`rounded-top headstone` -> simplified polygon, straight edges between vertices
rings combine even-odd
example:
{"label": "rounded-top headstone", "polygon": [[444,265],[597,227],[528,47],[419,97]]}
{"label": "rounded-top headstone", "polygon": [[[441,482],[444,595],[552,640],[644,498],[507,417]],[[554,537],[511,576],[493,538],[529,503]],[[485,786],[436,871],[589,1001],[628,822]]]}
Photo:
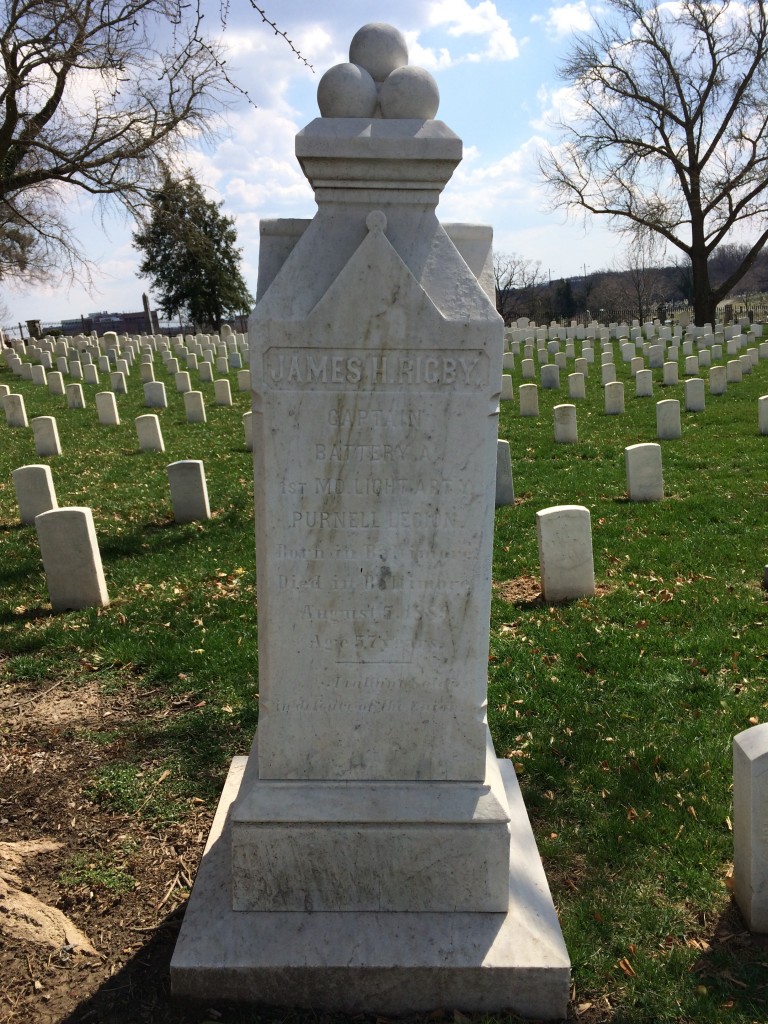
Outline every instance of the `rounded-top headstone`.
{"label": "rounded-top headstone", "polygon": [[370,74],[362,67],[354,63],[343,63],[332,67],[323,75],[319,83],[317,93],[318,106],[323,117],[336,118],[370,118],[374,116],[378,102],[378,96],[376,84]]}
{"label": "rounded-top headstone", "polygon": [[351,62],[365,69],[375,81],[381,83],[394,71],[408,64],[408,53],[406,41],[401,32],[389,24],[376,22],[364,25],[355,34],[350,44],[349,57]]}
{"label": "rounded-top headstone", "polygon": [[405,118],[429,120],[434,118],[439,106],[439,92],[437,84],[432,76],[426,69],[413,66],[406,66],[394,70],[381,85],[379,99],[383,118]]}

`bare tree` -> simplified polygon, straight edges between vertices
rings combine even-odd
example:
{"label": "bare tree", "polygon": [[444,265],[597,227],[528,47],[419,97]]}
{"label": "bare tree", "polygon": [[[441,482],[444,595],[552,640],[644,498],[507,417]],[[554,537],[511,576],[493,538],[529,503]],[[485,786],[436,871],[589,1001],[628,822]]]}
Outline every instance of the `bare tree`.
{"label": "bare tree", "polygon": [[[717,304],[749,270],[768,239],[768,0],[681,0],[674,4],[658,4],[644,0],[605,0],[609,12],[591,34],[579,37],[559,72],[572,86],[578,109],[565,123],[560,122],[561,144],[543,156],[540,166],[556,205],[610,217],[617,227],[646,228],[661,235],[690,261],[696,322],[713,321]],[[708,262],[719,246],[733,241],[733,231],[752,232],[743,257],[725,279],[713,285]]]}
{"label": "bare tree", "polygon": [[619,282],[624,294],[625,304],[636,311],[636,315],[641,322],[654,315],[655,307],[663,300],[664,280],[661,269],[665,248],[664,241],[658,234],[647,229],[639,227],[633,234],[624,255],[617,261],[616,268],[620,275]]}
{"label": "bare tree", "polygon": [[[87,268],[87,262],[71,234],[63,211],[68,196],[79,190],[132,207],[162,179],[163,167],[174,166],[188,139],[207,133],[234,88],[215,44],[202,35],[200,0],[189,5],[185,0],[0,0],[0,276],[47,276],[58,270],[70,275]],[[251,7],[297,52],[291,42],[254,2]],[[222,3],[223,20],[229,7]]]}
{"label": "bare tree", "polygon": [[541,278],[541,261],[534,261],[515,253],[494,253],[493,264],[496,289],[496,304],[497,310],[507,324],[520,315],[533,315],[532,304],[533,294]]}

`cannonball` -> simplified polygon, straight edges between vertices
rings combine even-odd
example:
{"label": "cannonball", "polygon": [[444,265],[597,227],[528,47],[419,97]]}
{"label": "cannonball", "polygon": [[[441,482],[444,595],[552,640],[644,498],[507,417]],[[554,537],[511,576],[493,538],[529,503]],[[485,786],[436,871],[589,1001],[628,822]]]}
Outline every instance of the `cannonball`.
{"label": "cannonball", "polygon": [[350,61],[361,66],[367,70],[376,82],[382,83],[392,71],[408,64],[408,54],[406,42],[400,31],[393,26],[383,23],[369,23],[360,28],[355,34],[351,42],[349,51]]}
{"label": "cannonball", "polygon": [[433,119],[439,106],[439,90],[436,82],[428,71],[419,67],[409,66],[396,69],[389,75],[380,87],[379,100],[382,117],[389,118]]}
{"label": "cannonball", "polygon": [[378,98],[376,84],[368,71],[354,63],[343,63],[330,68],[321,78],[317,90],[317,101],[322,117],[343,118],[372,118],[376,111]]}

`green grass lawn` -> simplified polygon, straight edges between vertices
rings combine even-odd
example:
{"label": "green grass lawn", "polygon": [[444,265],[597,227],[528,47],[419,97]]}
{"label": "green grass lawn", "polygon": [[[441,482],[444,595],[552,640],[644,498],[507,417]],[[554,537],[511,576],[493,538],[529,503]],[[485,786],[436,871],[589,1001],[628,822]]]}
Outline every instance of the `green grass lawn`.
{"label": "green grass lawn", "polygon": [[[727,879],[731,858],[731,743],[733,735],[768,716],[767,595],[760,585],[768,553],[768,438],[757,434],[757,398],[768,393],[768,361],[763,360],[743,382],[708,400],[704,413],[682,413],[683,439],[662,443],[666,500],[657,504],[627,502],[623,447],[656,439],[655,400],[683,397],[683,385],[661,389],[661,370],[654,371],[655,398],[636,399],[625,364],[616,364],[626,388],[626,414],[606,417],[596,363],[578,408],[579,443],[558,446],[553,439],[551,406],[568,400],[565,371],[560,392],[540,392],[540,418],[519,418],[516,403],[502,403],[499,436],[510,441],[517,504],[497,510],[489,672],[489,719],[498,754],[515,762],[573,963],[574,1019],[622,1022],[754,1022],[768,1018],[768,945],[748,938],[731,905]],[[119,403],[120,427],[99,426],[93,396],[99,388],[84,385],[87,409],[77,411],[0,365],[0,381],[25,396],[28,415],[56,415],[64,455],[43,461],[36,455],[31,430],[9,429],[0,415],[0,652],[0,682],[22,681],[32,695],[64,681],[72,687],[97,680],[105,691],[137,686],[149,703],[184,702],[194,713],[164,718],[156,715],[115,725],[118,754],[89,779],[90,798],[161,823],[180,819],[196,799],[215,805],[231,755],[247,752],[256,726],[258,685],[251,455],[245,450],[242,419],[251,397],[233,390],[234,408],[215,407],[212,384],[200,385],[207,401],[208,425],[187,425],[181,398],[166,379],[171,407],[159,412],[167,452],[140,453],[132,420],[146,411],[136,368]],[[111,601],[109,608],[51,615],[34,528],[20,527],[10,473],[18,466],[46,461],[52,469],[59,504],[92,507]],[[591,512],[598,596],[554,607],[534,598],[538,569],[534,513],[556,504],[584,504]],[[204,524],[173,524],[165,466],[178,459],[204,460],[213,519]]]}

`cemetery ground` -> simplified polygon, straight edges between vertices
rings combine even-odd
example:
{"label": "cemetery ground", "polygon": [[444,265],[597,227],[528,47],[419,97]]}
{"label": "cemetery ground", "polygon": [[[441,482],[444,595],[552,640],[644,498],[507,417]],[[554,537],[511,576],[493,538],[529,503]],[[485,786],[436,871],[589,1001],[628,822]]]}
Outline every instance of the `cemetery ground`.
{"label": "cemetery ground", "polygon": [[[768,360],[722,396],[709,396],[703,413],[682,413],[683,438],[662,443],[666,499],[656,504],[627,502],[623,447],[656,439],[655,400],[683,396],[683,384],[661,389],[662,370],[654,370],[654,398],[635,399],[626,364],[616,366],[627,387],[626,414],[605,416],[598,367],[592,367],[585,400],[577,402],[579,442],[569,446],[553,442],[552,405],[568,401],[566,389],[540,392],[540,417],[519,418],[516,402],[502,403],[499,436],[510,440],[517,504],[497,510],[489,672],[489,718],[497,752],[515,763],[573,965],[572,1019],[589,1023],[756,1022],[768,1018],[768,939],[749,935],[730,897],[732,735],[768,718],[767,597],[761,581],[768,555],[768,437],[757,435],[757,399],[768,392]],[[230,757],[247,752],[257,724],[257,648],[251,456],[244,447],[242,421],[250,396],[235,391],[233,408],[213,405],[213,384],[204,385],[208,424],[187,424],[179,394],[160,415],[166,452],[140,452],[132,419],[146,411],[135,372],[119,402],[121,426],[99,426],[90,386],[81,411],[0,366],[0,381],[24,396],[29,416],[56,415],[64,454],[49,460],[60,504],[92,507],[111,602],[109,607],[55,615],[51,610],[34,529],[20,526],[10,474],[18,466],[39,463],[31,431],[0,426],[0,924],[0,1021],[117,1024],[330,1020],[320,1015],[174,1006],[168,996],[168,963]],[[597,595],[551,606],[540,599],[534,516],[555,504],[582,504],[591,510]],[[181,458],[204,460],[213,518],[177,526],[170,511],[166,465]],[[50,941],[34,942],[19,931],[26,918],[42,921],[46,905],[62,912],[71,924],[49,918]],[[94,952],[77,952],[78,939],[69,928],[80,929]],[[450,1006],[443,1016],[463,1023],[461,1008]],[[301,628],[302,592],[296,591],[296,628]]]}

